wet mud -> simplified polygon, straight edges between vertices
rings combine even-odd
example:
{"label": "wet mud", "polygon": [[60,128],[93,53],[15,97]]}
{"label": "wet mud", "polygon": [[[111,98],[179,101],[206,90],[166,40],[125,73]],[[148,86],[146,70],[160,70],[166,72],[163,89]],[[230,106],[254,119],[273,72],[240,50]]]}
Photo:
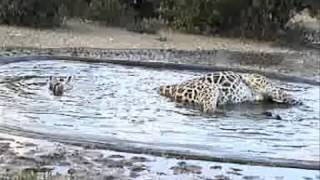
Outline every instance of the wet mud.
{"label": "wet mud", "polygon": [[88,149],[83,147],[66,145],[59,143],[4,134],[0,134],[3,138],[0,142],[0,155],[1,159],[0,170],[0,179],[93,179],[111,179],[193,179],[214,180],[229,179],[250,180],[271,179],[286,179],[290,180],[301,179],[319,179],[319,174],[317,171],[285,168],[267,167],[252,166],[227,163],[221,163],[206,161],[177,159],[173,158],[136,154],[94,149]]}

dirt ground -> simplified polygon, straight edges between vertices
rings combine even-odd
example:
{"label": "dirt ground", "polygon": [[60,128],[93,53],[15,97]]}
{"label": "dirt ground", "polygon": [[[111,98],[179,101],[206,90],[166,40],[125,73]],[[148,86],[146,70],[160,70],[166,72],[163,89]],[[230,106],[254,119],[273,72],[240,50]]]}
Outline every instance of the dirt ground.
{"label": "dirt ground", "polygon": [[[84,47],[107,48],[173,48],[186,50],[205,49],[222,49],[246,51],[281,52],[292,51],[287,48],[274,47],[272,42],[258,42],[250,40],[221,38],[217,37],[211,37],[178,33],[167,30],[161,30],[157,35],[141,34],[127,31],[124,29],[100,26],[91,22],[85,23],[75,20],[69,20],[64,27],[57,29],[40,30],[18,27],[6,26],[4,25],[0,26],[0,38],[1,46],[18,46],[49,47]],[[166,37],[168,41],[160,41],[159,37]]]}

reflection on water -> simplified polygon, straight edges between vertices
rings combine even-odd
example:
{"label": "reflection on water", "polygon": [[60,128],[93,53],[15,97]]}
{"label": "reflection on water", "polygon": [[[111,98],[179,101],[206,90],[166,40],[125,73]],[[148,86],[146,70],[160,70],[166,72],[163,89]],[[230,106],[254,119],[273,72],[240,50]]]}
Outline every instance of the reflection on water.
{"label": "reflection on water", "polygon": [[[221,153],[225,155],[246,155],[304,160],[319,160],[319,87],[296,84],[289,84],[289,87],[302,90],[292,93],[303,98],[305,105],[297,107],[288,107],[266,104],[252,104],[228,106],[223,108],[224,113],[220,113],[212,116],[203,115],[197,110],[178,107],[167,99],[159,96],[156,88],[163,84],[168,84],[191,78],[195,72],[147,69],[106,64],[93,64],[62,62],[43,61],[41,62],[23,62],[0,66],[0,108],[1,112],[0,126],[20,128],[27,131],[33,131],[44,134],[52,134],[94,137],[99,137],[100,141],[112,137],[139,144],[177,150],[187,150],[204,154]],[[61,97],[54,97],[47,91],[46,80],[49,75],[74,76],[72,81],[73,89]],[[265,111],[270,111],[280,115],[282,120],[273,119],[261,114]]]}

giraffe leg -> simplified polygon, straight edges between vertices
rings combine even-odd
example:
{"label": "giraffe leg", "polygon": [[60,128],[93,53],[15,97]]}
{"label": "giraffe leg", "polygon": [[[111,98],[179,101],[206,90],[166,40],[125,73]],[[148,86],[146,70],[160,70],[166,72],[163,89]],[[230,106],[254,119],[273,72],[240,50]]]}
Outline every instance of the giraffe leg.
{"label": "giraffe leg", "polygon": [[201,108],[204,113],[214,113],[216,110],[217,105],[218,101],[219,93],[219,89],[211,84],[205,84],[204,88],[199,92],[199,101],[198,101]]}
{"label": "giraffe leg", "polygon": [[54,77],[50,76],[49,79],[49,90],[53,90],[54,86],[58,81],[56,77]]}

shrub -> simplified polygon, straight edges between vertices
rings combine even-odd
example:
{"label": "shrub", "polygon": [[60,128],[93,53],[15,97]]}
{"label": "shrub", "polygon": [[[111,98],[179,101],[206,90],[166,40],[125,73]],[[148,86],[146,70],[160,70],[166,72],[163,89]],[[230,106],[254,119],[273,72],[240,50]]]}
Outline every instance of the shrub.
{"label": "shrub", "polygon": [[3,23],[11,25],[17,25],[37,27],[49,27],[60,26],[63,22],[64,16],[63,5],[62,0],[45,0],[47,1],[41,0],[0,0],[0,23]]}
{"label": "shrub", "polygon": [[164,23],[160,20],[155,18],[145,18],[140,21],[140,20],[136,22],[132,22],[127,25],[127,30],[140,33],[154,34],[158,33],[158,32],[162,27]]}
{"label": "shrub", "polygon": [[205,32],[214,33],[218,32],[222,34],[239,36],[240,35],[247,37],[264,38],[276,37],[279,30],[283,30],[286,23],[289,19],[290,10],[295,9],[300,9],[304,7],[309,7],[315,11],[319,11],[320,4],[320,0],[270,0],[266,1],[256,0],[243,0],[239,1],[235,0],[161,0],[160,11],[161,17],[168,22],[169,26],[179,30],[195,33],[201,33]]}
{"label": "shrub", "polygon": [[190,32],[197,32],[210,31],[210,29],[217,29],[223,25],[227,25],[229,22],[231,17],[239,17],[241,11],[245,6],[246,0],[241,1],[225,0],[218,0],[216,1],[210,0],[161,0],[160,9],[160,13],[161,17],[165,19],[168,23],[168,24],[176,29],[185,31]]}
{"label": "shrub", "polygon": [[92,0],[89,6],[88,18],[90,19],[99,21],[104,23],[107,25],[122,26],[127,23],[126,15],[125,6],[118,1],[120,0]]}
{"label": "shrub", "polygon": [[64,4],[66,8],[66,15],[69,17],[82,18],[86,18],[88,17],[90,2],[91,4],[91,0],[64,0]]}
{"label": "shrub", "polygon": [[264,38],[277,37],[277,33],[285,29],[285,25],[288,21],[290,17],[290,11],[294,9],[299,11],[306,7],[310,9],[312,15],[320,17],[320,0],[270,0],[266,1],[260,0],[0,0],[0,23],[38,27],[52,27],[61,25],[65,15],[99,21],[107,25],[126,27],[130,30],[138,32],[155,33],[164,24],[157,19],[164,20],[165,24],[177,30],[194,33],[216,34],[240,36],[259,38]]}

